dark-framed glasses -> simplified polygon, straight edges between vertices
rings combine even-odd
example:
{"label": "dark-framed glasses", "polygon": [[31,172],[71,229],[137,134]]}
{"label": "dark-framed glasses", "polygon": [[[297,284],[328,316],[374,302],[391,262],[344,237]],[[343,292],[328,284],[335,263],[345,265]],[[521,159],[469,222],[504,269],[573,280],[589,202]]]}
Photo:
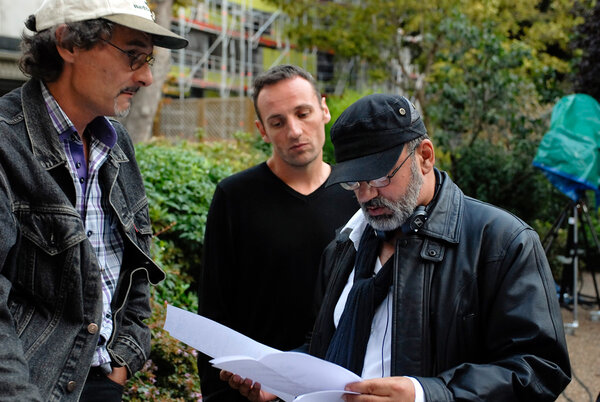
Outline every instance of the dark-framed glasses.
{"label": "dark-framed glasses", "polygon": [[[390,174],[377,179],[371,180],[366,182],[367,185],[371,187],[378,188],[386,187],[390,184],[391,180],[397,172],[414,153],[415,152],[413,149],[401,163],[401,164],[393,170]],[[359,188],[361,182],[357,181],[353,181],[351,182],[344,182],[340,183],[341,187],[347,190],[353,191]]]}
{"label": "dark-framed glasses", "polygon": [[122,49],[106,39],[101,39],[106,43],[128,56],[130,63],[130,67],[132,71],[138,70],[146,63],[151,67],[154,63],[155,58],[152,54],[140,53],[136,53],[132,51],[127,51]]}

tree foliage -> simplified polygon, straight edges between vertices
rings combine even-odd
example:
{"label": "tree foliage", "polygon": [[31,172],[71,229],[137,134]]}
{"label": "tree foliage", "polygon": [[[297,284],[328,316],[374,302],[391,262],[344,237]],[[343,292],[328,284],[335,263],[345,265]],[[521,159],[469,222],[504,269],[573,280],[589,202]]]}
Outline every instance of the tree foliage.
{"label": "tree foliage", "polygon": [[270,0],[289,15],[296,18],[296,24],[290,25],[289,32],[302,48],[315,46],[323,50],[331,50],[338,60],[358,60],[368,62],[371,79],[376,81],[398,76],[394,83],[403,93],[407,93],[416,98],[426,111],[428,102],[425,93],[426,78],[436,62],[435,55],[446,41],[440,25],[456,10],[475,25],[492,24],[495,31],[509,40],[521,42],[523,47],[530,49],[530,73],[538,77],[537,84],[546,88],[543,94],[550,100],[557,92],[556,88],[570,69],[569,61],[570,57],[569,40],[573,27],[582,21],[571,11],[572,2],[568,0],[543,0],[538,3],[518,0],[440,0],[436,1],[410,0],[368,0],[337,2],[314,2],[310,0]]}
{"label": "tree foliage", "polygon": [[593,9],[583,9],[585,20],[581,25],[576,28],[577,35],[573,42],[573,46],[579,49],[581,53],[580,59],[576,67],[577,74],[575,76],[575,92],[588,94],[600,102],[600,2],[597,2]]}
{"label": "tree foliage", "polygon": [[[290,26],[290,34],[302,46],[315,46],[332,51],[338,60],[363,61],[369,65],[371,82],[391,79],[396,87],[392,90],[414,99],[420,108],[429,132],[438,147],[439,163],[468,194],[507,208],[529,221],[550,217],[553,211],[552,189],[531,165],[537,146],[547,127],[553,103],[571,88],[566,79],[571,70],[571,49],[569,42],[576,26],[583,21],[570,0],[541,0],[535,3],[516,0],[364,0],[340,2],[314,2],[307,0],[271,0],[287,13],[297,17],[297,24]],[[528,207],[527,198],[546,201],[536,209]],[[584,8],[594,0],[582,0],[579,4]],[[516,188],[529,189],[533,194],[515,191]]]}
{"label": "tree foliage", "polygon": [[453,152],[458,146],[465,145],[469,146],[482,137],[490,142],[503,142],[508,145],[514,131],[524,134],[525,123],[524,119],[535,114],[539,108],[537,93],[530,77],[522,72],[526,68],[525,64],[531,56],[531,50],[518,41],[510,41],[495,32],[494,27],[486,22],[481,28],[470,23],[464,14],[453,13],[450,17],[444,20],[440,25],[444,45],[435,54],[435,60],[428,78],[429,84],[427,94],[429,101],[428,112],[434,120],[436,138],[446,151]]}

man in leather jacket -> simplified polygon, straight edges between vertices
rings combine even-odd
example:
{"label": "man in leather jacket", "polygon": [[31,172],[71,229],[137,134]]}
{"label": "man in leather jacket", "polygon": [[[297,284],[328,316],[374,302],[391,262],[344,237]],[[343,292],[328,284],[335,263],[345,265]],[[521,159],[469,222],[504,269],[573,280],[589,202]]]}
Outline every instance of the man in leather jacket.
{"label": "man in leather jacket", "polygon": [[154,23],[152,13],[143,0],[106,0],[102,1],[46,0],[26,24],[33,34],[24,36],[21,68],[32,79],[21,87],[0,98],[0,374],[0,399],[4,401],[119,401],[127,378],[143,366],[150,352],[150,331],[143,321],[150,316],[149,283],[157,284],[165,274],[149,257],[151,230],[146,196],[131,140],[122,124],[103,116],[126,115],[135,91],[152,83],[151,68],[153,45],[171,48],[184,47],[187,41]]}
{"label": "man in leather jacket", "polygon": [[[570,366],[559,307],[552,276],[537,234],[525,223],[510,213],[464,195],[448,176],[434,167],[434,147],[414,106],[404,96],[370,95],[354,103],[338,119],[330,131],[338,163],[329,181],[354,192],[362,209],[345,226],[323,254],[321,285],[317,291],[320,310],[311,339],[310,353],[342,365],[360,375],[365,381],[349,384],[346,389],[359,394],[345,394],[346,401],[554,401],[570,381]],[[260,390],[260,386],[233,376],[229,383],[252,401],[270,400],[272,396]]]}

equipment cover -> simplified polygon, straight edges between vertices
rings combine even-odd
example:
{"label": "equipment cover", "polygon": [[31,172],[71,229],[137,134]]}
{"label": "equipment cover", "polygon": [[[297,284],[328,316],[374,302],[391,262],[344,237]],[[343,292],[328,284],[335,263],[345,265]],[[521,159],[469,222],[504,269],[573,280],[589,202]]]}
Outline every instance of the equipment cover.
{"label": "equipment cover", "polygon": [[543,137],[533,162],[534,166],[541,169],[553,185],[574,201],[578,201],[586,190],[594,190],[597,206],[600,201],[600,104],[591,96],[584,94],[573,94],[561,98],[554,107],[551,118],[550,129]]}

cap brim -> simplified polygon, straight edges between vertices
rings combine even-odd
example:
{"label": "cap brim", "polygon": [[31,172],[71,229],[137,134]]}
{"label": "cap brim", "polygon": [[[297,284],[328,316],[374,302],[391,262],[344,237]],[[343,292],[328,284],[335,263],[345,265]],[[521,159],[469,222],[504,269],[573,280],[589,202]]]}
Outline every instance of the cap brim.
{"label": "cap brim", "polygon": [[188,40],[157,24],[156,23],[145,18],[126,14],[112,14],[114,15],[104,16],[102,18],[126,27],[148,33],[153,36],[153,44],[156,46],[172,49],[180,49],[186,47],[188,44]]}
{"label": "cap brim", "polygon": [[405,144],[404,143],[384,151],[354,159],[341,162],[332,167],[332,171],[327,181],[326,187],[338,183],[356,181],[367,181],[377,179],[387,175],[397,162]]}

